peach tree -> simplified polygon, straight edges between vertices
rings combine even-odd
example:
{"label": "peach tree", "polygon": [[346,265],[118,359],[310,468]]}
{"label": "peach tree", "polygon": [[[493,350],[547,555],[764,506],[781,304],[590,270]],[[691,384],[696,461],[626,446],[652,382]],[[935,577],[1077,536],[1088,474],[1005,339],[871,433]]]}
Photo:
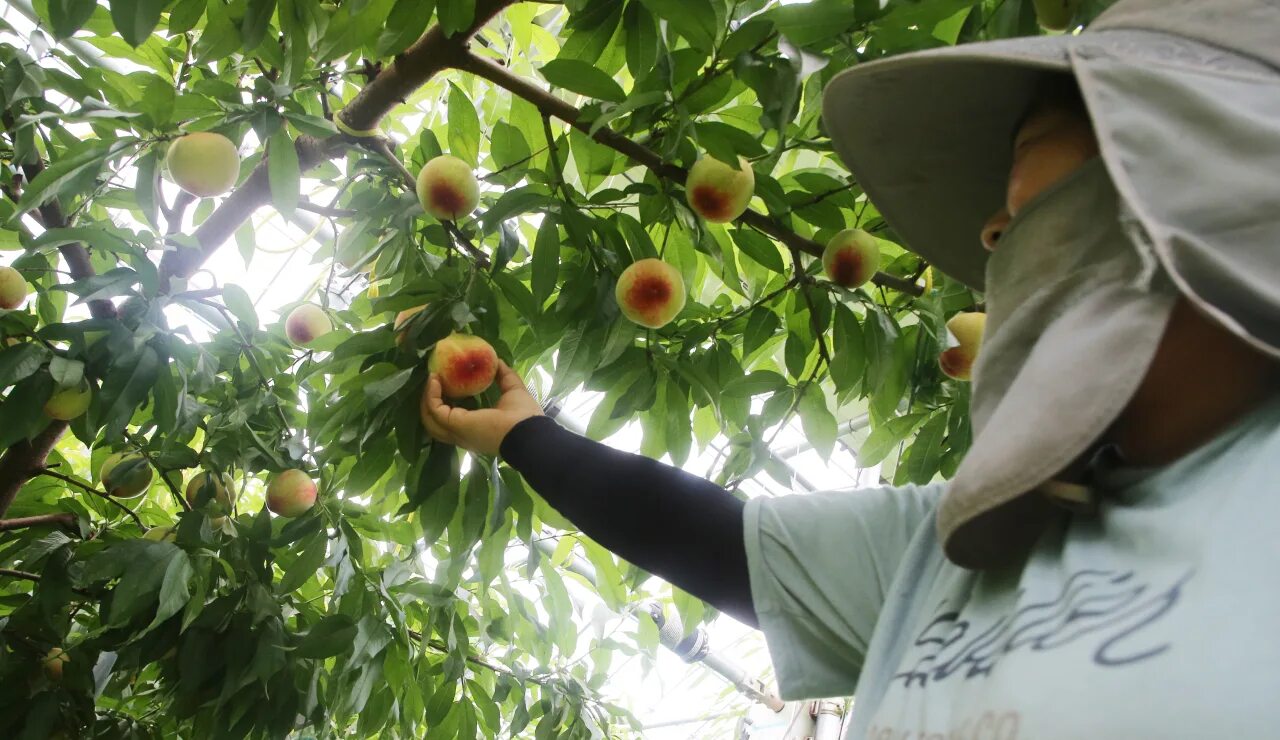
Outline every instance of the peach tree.
{"label": "peach tree", "polygon": [[[603,393],[585,431],[598,439],[637,422],[645,453],[681,465],[718,437],[726,445],[712,476],[729,487],[757,474],[793,480],[769,443],[793,419],[822,456],[851,447],[891,483],[947,476],[968,444],[966,387],[939,370],[948,318],[982,300],[905,251],[834,155],[820,120],[820,91],[835,72],[894,52],[1039,32],[1033,0],[625,0],[10,0],[0,25],[0,395],[0,733],[7,737],[604,737],[637,733],[634,717],[604,698],[612,657],[655,650],[653,625],[593,636],[567,591],[569,557],[593,564],[597,597],[618,612],[643,595],[664,597],[692,625],[711,616],[699,601],[656,584],[569,527],[501,461],[466,455],[426,437],[418,412],[430,354],[452,333],[479,339],[528,378],[550,410],[579,388]],[[279,314],[259,311],[246,289],[272,245],[257,225],[275,216],[308,226],[316,282],[303,281]],[[205,269],[218,250],[234,251],[239,269]],[[846,421],[867,417],[870,436],[848,437]],[[1080,22],[1100,3],[1071,3]],[[654,306],[624,306],[636,289]],[[493,403],[493,388],[469,402]]]}

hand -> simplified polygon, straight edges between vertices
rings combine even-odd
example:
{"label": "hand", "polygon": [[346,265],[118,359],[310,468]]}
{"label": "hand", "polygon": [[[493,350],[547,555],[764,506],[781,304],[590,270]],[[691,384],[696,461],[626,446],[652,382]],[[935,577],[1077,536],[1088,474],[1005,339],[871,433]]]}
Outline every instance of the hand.
{"label": "hand", "polygon": [[436,440],[461,447],[476,453],[496,456],[506,435],[516,424],[530,417],[543,415],[542,408],[529,392],[520,377],[507,365],[499,359],[497,379],[501,395],[495,407],[473,410],[446,405],[442,397],[442,386],[436,374],[430,375],[423,401],[422,420],[429,434]]}

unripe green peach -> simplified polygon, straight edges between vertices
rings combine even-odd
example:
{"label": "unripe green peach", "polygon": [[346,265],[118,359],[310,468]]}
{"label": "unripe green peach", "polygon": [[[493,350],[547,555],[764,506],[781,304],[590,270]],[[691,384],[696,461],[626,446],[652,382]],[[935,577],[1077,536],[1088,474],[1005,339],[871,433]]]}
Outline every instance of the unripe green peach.
{"label": "unripe green peach", "polygon": [[490,343],[479,337],[454,332],[437,342],[428,362],[428,368],[431,373],[438,374],[444,395],[455,399],[477,395],[487,389],[496,378],[498,357]]}
{"label": "unripe green peach", "polygon": [[304,347],[316,339],[330,332],[333,327],[331,319],[320,307],[313,304],[307,303],[298,306],[292,310],[286,319],[285,326],[286,335],[290,342],[297,346]]}
{"label": "unripe green peach", "polygon": [[91,391],[88,383],[82,381],[77,387],[58,389],[47,401],[44,406],[44,413],[52,419],[69,421],[79,417],[86,411],[91,401]]}
{"label": "unripe green peach", "polygon": [[189,505],[194,509],[208,505],[211,511],[218,513],[230,513],[232,509],[232,481],[226,476],[203,470],[196,473],[188,482],[185,489],[185,497]]}
{"label": "unripe green peach", "polygon": [[142,539],[150,541],[159,542],[165,541],[172,542],[176,540],[176,529],[171,526],[157,526],[151,528],[144,533]]}
{"label": "unripe green peach", "polygon": [[1061,31],[1066,30],[1076,12],[1079,5],[1079,0],[1033,0],[1038,22],[1047,30]]}
{"label": "unripe green peach", "polygon": [[676,268],[656,258],[647,258],[635,262],[622,272],[615,287],[615,297],[624,316],[636,324],[654,329],[661,328],[674,319],[686,304],[686,293],[682,276]]}
{"label": "unripe green peach", "polygon": [[479,185],[472,169],[465,161],[451,155],[439,155],[426,163],[417,178],[416,191],[420,202],[427,213],[436,219],[454,221],[472,212],[479,203]]}
{"label": "unripe green peach", "polygon": [[224,194],[234,186],[239,176],[240,158],[235,144],[225,136],[211,132],[195,132],[177,138],[170,144],[166,159],[166,165],[172,180],[185,191],[198,197],[211,197]]}
{"label": "unripe green peach", "polygon": [[267,509],[280,516],[291,518],[299,516],[310,510],[316,502],[317,492],[316,485],[306,472],[298,469],[290,469],[273,476],[267,488],[266,499]]}
{"label": "unripe green peach", "polygon": [[959,380],[969,380],[980,348],[985,327],[986,314],[979,312],[958,313],[947,322],[947,328],[959,345],[944,350],[940,355],[939,363],[942,370],[947,376]]}
{"label": "unripe green peach", "polygon": [[103,463],[100,470],[100,480],[109,495],[120,498],[131,498],[146,492],[153,478],[153,471],[144,455],[130,452],[118,452],[109,456]]}
{"label": "unripe green peach", "polygon": [[753,195],[755,181],[753,169],[745,158],[739,157],[739,165],[737,169],[711,156],[703,156],[690,168],[685,185],[688,205],[708,222],[725,223],[737,219],[746,209]]}
{"label": "unripe green peach", "polygon": [[823,263],[824,271],[830,281],[847,289],[857,288],[871,279],[879,268],[880,258],[879,250],[875,237],[860,229],[846,229],[836,234],[829,242],[823,253]]}
{"label": "unripe green peach", "polygon": [[48,651],[42,662],[42,666],[46,675],[51,681],[60,682],[62,678],[65,664],[70,661],[70,657],[62,647],[56,646]]}
{"label": "unripe green peach", "polygon": [[22,306],[29,291],[27,283],[20,272],[12,267],[0,266],[0,309],[13,310]]}

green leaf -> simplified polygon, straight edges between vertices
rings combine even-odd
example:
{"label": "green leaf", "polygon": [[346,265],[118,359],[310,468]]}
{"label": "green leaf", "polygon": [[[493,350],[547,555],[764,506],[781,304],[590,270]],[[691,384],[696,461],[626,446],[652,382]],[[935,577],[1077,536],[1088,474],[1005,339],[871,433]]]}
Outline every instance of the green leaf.
{"label": "green leaf", "polygon": [[50,359],[49,371],[59,388],[71,388],[80,386],[84,376],[84,362],[56,355]]}
{"label": "green leaf", "polygon": [[183,609],[186,605],[190,597],[189,584],[193,574],[193,569],[187,553],[179,548],[173,547],[174,553],[169,557],[159,591],[157,610],[148,630],[160,624]]}
{"label": "green leaf", "polygon": [[786,267],[780,251],[775,242],[762,234],[751,229],[732,229],[731,235],[735,243],[742,251],[746,255],[758,264],[780,274],[785,273]]}
{"label": "green leaf", "polygon": [[82,27],[92,14],[97,5],[97,0],[48,0],[48,15],[53,33],[55,38],[62,39],[69,37]]}
{"label": "green leaf", "polygon": [[251,52],[261,44],[269,25],[277,4],[276,0],[248,0],[248,5],[241,23],[241,29],[242,49],[246,52]]}
{"label": "green leaf", "polygon": [[300,175],[299,163],[295,146],[285,127],[281,125],[270,137],[267,149],[268,176],[272,199],[275,205],[286,217],[291,216],[299,201]]}
{"label": "green leaf", "polygon": [[475,105],[461,88],[451,83],[448,99],[448,140],[451,154],[474,166],[478,161],[480,129],[478,116]]}
{"label": "green leaf", "polygon": [[259,321],[252,300],[244,289],[233,283],[228,283],[223,286],[222,294],[224,302],[233,315],[246,326],[255,332],[259,327]]}
{"label": "green leaf", "polygon": [[532,294],[538,305],[542,305],[556,287],[560,268],[560,249],[561,243],[558,225],[555,219],[549,216],[542,221],[535,240],[532,258]]}
{"label": "green leaf", "polygon": [[924,413],[912,413],[893,418],[875,428],[863,444],[857,455],[858,463],[861,467],[868,467],[883,461],[897,444],[908,436],[928,416]]}
{"label": "green leaf", "polygon": [[926,485],[938,471],[938,466],[943,450],[943,442],[947,429],[947,413],[939,413],[932,416],[928,422],[921,428],[907,456],[905,471],[906,479],[913,483]]}
{"label": "green leaf", "polygon": [[289,565],[276,588],[278,594],[288,594],[295,591],[312,578],[323,565],[327,553],[328,537],[321,531],[313,536],[302,552],[294,562]]}
{"label": "green leaf", "polygon": [[715,8],[710,0],[642,0],[644,5],[655,15],[667,21],[669,29],[674,31],[685,37],[693,48],[709,51],[714,47],[720,24]]}
{"label": "green leaf", "polygon": [[408,48],[425,30],[434,12],[435,0],[397,0],[389,15],[385,26],[376,43],[376,56],[387,57],[396,55]]}
{"label": "green leaf", "polygon": [[158,24],[163,10],[169,4],[169,0],[112,0],[110,7],[113,23],[125,41],[135,48],[144,43]]}
{"label": "green leaf", "polygon": [[438,0],[437,9],[437,16],[442,30],[446,36],[452,36],[470,27],[475,18],[476,0]]}
{"label": "green leaf", "polygon": [[38,342],[24,342],[0,350],[0,389],[6,388],[25,379],[35,373],[51,355],[50,351]]}
{"label": "green leaf", "polygon": [[725,384],[722,390],[722,395],[726,397],[748,397],[765,393],[771,393],[787,386],[786,378],[775,372],[766,370],[759,370],[734,379]]}
{"label": "green leaf", "polygon": [[661,40],[654,17],[644,7],[640,2],[633,0],[626,5],[623,26],[626,36],[626,59],[628,68],[635,79],[640,80],[652,72],[657,62]]}
{"label": "green leaf", "polygon": [[294,654],[303,658],[322,659],[342,654],[352,647],[357,631],[357,625],[351,617],[344,614],[338,614],[325,617],[308,631],[297,644]]}
{"label": "green leaf", "polygon": [[62,194],[63,190],[76,179],[89,172],[96,172],[103,164],[105,160],[131,143],[133,140],[117,140],[113,143],[98,141],[89,143],[70,156],[59,158],[42,171],[23,191],[18,204],[10,218],[12,222],[25,213]]}
{"label": "green leaf", "polygon": [[830,458],[837,436],[837,421],[829,410],[824,396],[820,389],[810,386],[801,396],[797,410],[807,439],[825,460]]}
{"label": "green leaf", "polygon": [[620,103],[626,99],[626,94],[616,81],[597,67],[584,61],[568,59],[555,59],[541,67],[539,71],[552,85],[589,97]]}
{"label": "green leaf", "polygon": [[794,44],[808,46],[847,33],[857,25],[857,13],[853,4],[845,0],[816,0],[807,3],[779,6],[768,11],[768,15],[782,35]]}

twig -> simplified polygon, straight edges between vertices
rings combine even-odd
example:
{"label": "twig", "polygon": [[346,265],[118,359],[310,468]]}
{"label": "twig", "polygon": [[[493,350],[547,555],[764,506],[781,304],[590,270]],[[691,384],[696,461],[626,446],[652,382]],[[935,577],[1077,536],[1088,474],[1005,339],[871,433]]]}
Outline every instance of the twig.
{"label": "twig", "polygon": [[[683,185],[687,177],[687,170],[667,162],[656,152],[606,127],[602,127],[593,133],[590,124],[582,120],[580,110],[530,81],[515,74],[500,64],[467,52],[458,67],[489,81],[534,105],[545,116],[554,116],[586,134],[599,143],[611,148],[650,170],[657,176]],[[749,209],[738,219],[741,223],[752,227],[788,247],[816,256],[822,256],[825,246],[796,233],[768,215]],[[921,295],[921,288],[906,279],[879,272],[871,279],[874,283],[913,295]]]}
{"label": "twig", "polygon": [[94,488],[71,477],[60,473],[48,468],[41,468],[37,474],[55,478],[75,486],[105,499],[128,514],[141,528],[146,529],[146,527],[135,512],[105,492]]}
{"label": "twig", "polygon": [[314,203],[304,198],[299,201],[296,207],[300,210],[307,211],[331,218],[352,218],[358,216],[359,212],[353,209],[337,208]]}
{"label": "twig", "polygon": [[416,178],[395,154],[390,140],[383,137],[377,137],[368,144],[369,148],[383,155],[388,162],[399,171],[407,191],[416,193]]}
{"label": "twig", "polygon": [[[38,584],[42,581],[42,577],[36,574],[19,570],[7,568],[0,568],[0,576],[5,576],[30,581]],[[87,596],[93,596],[90,592],[76,587],[72,587],[73,591],[79,594]]]}
{"label": "twig", "polygon": [[0,519],[0,531],[5,531],[23,528],[46,525],[71,526],[76,523],[77,518],[74,514],[66,513],[58,513],[8,519]]}

